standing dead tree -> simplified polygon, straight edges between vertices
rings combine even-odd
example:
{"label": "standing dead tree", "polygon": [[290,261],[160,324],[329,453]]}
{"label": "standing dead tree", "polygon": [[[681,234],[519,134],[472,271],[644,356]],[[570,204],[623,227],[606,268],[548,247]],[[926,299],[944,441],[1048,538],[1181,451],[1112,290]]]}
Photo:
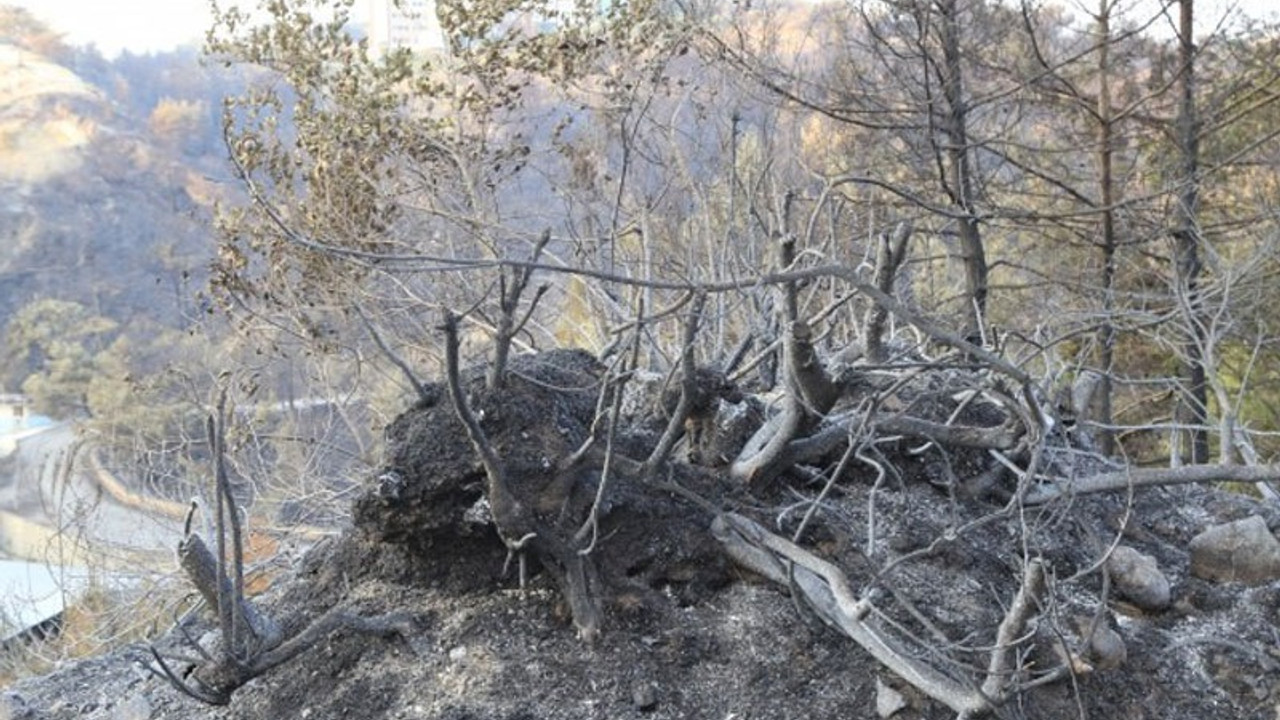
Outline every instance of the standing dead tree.
{"label": "standing dead tree", "polygon": [[[255,605],[245,594],[242,512],[232,492],[226,463],[226,393],[218,401],[217,412],[207,419],[207,433],[214,461],[216,555],[191,527],[198,504],[193,502],[186,519],[183,538],[178,547],[179,564],[189,582],[196,588],[205,606],[216,611],[218,638],[210,648],[191,636],[183,621],[176,625],[193,654],[168,655],[153,645],[149,648],[154,663],[148,669],[191,698],[213,705],[228,705],[234,692],[244,684],[309,651],[334,632],[342,630],[387,636],[397,634],[406,635],[414,629],[410,617],[399,614],[366,618],[336,607],[286,637],[285,624]],[[174,671],[173,662],[181,662],[189,666],[185,671]]]}
{"label": "standing dead tree", "polygon": [[507,467],[490,442],[464,393],[460,377],[458,345],[458,317],[450,313],[446,315],[443,326],[445,337],[447,384],[451,401],[473,447],[481,459],[487,481],[487,497],[492,518],[499,535],[510,553],[520,555],[521,579],[523,584],[524,572],[524,552],[531,549],[541,562],[555,577],[569,605],[580,636],[589,641],[598,635],[601,623],[601,615],[596,595],[592,588],[595,569],[589,558],[579,552],[567,530],[545,521],[536,514],[534,505],[521,501],[512,485],[513,481]]}
{"label": "standing dead tree", "polygon": [[[680,399],[650,455],[641,462],[612,451],[612,434],[617,428],[618,401],[611,398],[622,391],[622,382],[610,377],[593,379],[600,384],[596,419],[581,447],[557,452],[548,448],[539,469],[516,471],[504,460],[482,426],[483,409],[477,413],[464,387],[459,352],[459,316],[447,311],[442,325],[445,341],[445,366],[447,393],[483,468],[486,480],[486,498],[495,529],[511,556],[518,556],[521,585],[525,578],[525,553],[530,550],[561,588],[580,636],[589,642],[599,635],[602,621],[599,574],[591,555],[595,545],[597,516],[609,475],[616,472],[643,482],[653,477],[670,456],[683,431],[697,387],[693,352],[705,296],[699,293],[693,301],[684,336],[680,369],[682,378]],[[504,297],[499,327],[518,329],[522,323],[514,320],[520,310],[520,293],[526,286],[532,269],[525,267]],[[507,383],[495,374],[494,365],[506,359],[497,351],[487,371],[484,392],[499,394]],[[587,484],[595,484],[585,510],[575,507],[575,492]],[[605,418],[604,408],[612,407],[613,420]],[[636,323],[638,339],[642,323]],[[531,309],[521,315],[527,320]],[[607,433],[601,443],[599,432]]]}

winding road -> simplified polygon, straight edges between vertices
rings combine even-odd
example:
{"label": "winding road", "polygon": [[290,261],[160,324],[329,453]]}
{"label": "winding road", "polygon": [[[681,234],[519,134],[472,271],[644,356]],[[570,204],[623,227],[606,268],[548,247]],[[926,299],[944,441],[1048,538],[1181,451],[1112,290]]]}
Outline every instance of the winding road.
{"label": "winding road", "polygon": [[104,566],[145,570],[167,570],[172,568],[173,550],[181,536],[181,523],[173,518],[155,515],[119,504],[98,485],[87,466],[87,448],[73,424],[63,423],[21,441],[12,459],[12,473],[0,479],[0,508],[72,539],[92,558],[101,560]]}

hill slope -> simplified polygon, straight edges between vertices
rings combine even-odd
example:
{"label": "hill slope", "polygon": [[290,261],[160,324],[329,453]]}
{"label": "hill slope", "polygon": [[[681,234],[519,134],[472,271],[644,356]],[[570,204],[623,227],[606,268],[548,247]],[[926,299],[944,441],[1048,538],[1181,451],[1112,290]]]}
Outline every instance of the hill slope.
{"label": "hill slope", "polygon": [[[593,644],[577,639],[555,570],[536,572],[524,592],[503,568],[505,551],[479,507],[481,470],[453,410],[437,396],[406,412],[389,429],[385,467],[365,484],[356,504],[354,528],[313,548],[286,579],[256,602],[292,636],[336,609],[366,618],[393,619],[398,635],[383,638],[342,628],[322,633],[305,653],[237,688],[226,707],[203,706],[141,669],[155,661],[143,646],[86,661],[17,685],[8,701],[19,717],[38,719],[414,718],[489,720],[623,718],[942,718],[956,715],[896,676],[855,643],[819,620],[824,608],[788,596],[788,589],[731,563],[713,526],[712,504],[788,536],[800,513],[787,489],[750,498],[719,471],[681,462],[672,471],[683,487],[712,500],[705,504],[623,477],[612,480],[591,556],[605,620]],[[1273,637],[1280,628],[1280,579],[1246,584],[1205,580],[1191,570],[1189,541],[1207,526],[1252,517],[1280,525],[1280,512],[1241,496],[1193,486],[1088,496],[1004,515],[997,500],[958,496],[928,481],[929,468],[911,458],[907,446],[881,445],[902,476],[884,486],[852,477],[826,499],[801,544],[842,570],[875,608],[866,621],[960,683],[981,681],[995,632],[1019,591],[1020,542],[1032,543],[1051,576],[1027,630],[1014,640],[1027,648],[1014,665],[1024,691],[999,709],[1001,718],[1272,719],[1280,702]],[[479,399],[491,440],[509,464],[523,500],[546,496],[544,454],[557,445],[573,446],[592,410],[571,388],[556,390],[540,376]],[[1142,609],[1125,598],[1122,579],[1099,582],[1097,559],[1108,542],[1146,554],[1170,580],[1172,592],[1157,609]],[[195,653],[176,629],[157,639],[155,648],[172,658]],[[553,353],[520,359],[521,378],[539,363],[582,362],[584,353]],[[185,635],[212,647],[209,612],[184,620]],[[1035,684],[1036,675],[1061,664],[1064,642],[1079,675]],[[1121,651],[1102,656],[1101,640],[1080,644],[1094,617]],[[569,491],[564,507],[575,506],[586,483]]]}

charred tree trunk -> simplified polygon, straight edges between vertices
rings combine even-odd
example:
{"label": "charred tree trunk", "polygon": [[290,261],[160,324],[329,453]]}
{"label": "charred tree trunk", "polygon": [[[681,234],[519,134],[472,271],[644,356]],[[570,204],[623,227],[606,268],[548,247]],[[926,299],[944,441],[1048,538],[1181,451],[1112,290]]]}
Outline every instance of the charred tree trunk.
{"label": "charred tree trunk", "polygon": [[[838,400],[839,388],[831,379],[813,344],[813,332],[807,321],[799,317],[798,282],[786,282],[779,286],[780,303],[783,309],[782,382],[786,392],[779,411],[755,433],[731,465],[731,475],[756,489],[764,487],[794,462],[792,442],[813,428]],[[781,217],[782,235],[779,239],[779,267],[790,270],[796,258],[794,235],[789,230],[793,195],[788,193],[783,202]]]}
{"label": "charred tree trunk", "polygon": [[[898,224],[891,235],[881,235],[878,241],[877,255],[873,281],[878,289],[886,295],[892,295],[898,271],[906,258],[907,246],[912,230],[911,224],[903,222]],[[873,303],[866,315],[863,331],[866,357],[871,361],[877,363],[884,362],[888,354],[885,348],[883,335],[889,312],[886,307],[878,303]]]}
{"label": "charred tree trunk", "polygon": [[975,172],[970,158],[968,124],[968,105],[964,89],[960,39],[961,27],[958,0],[942,0],[937,4],[940,14],[940,39],[943,63],[939,70],[945,106],[941,120],[943,127],[945,170],[942,180],[953,206],[959,210],[959,238],[965,277],[966,318],[964,335],[970,342],[981,344],[985,334],[984,324],[988,291],[988,267],[977,213]]}
{"label": "charred tree trunk", "polygon": [[1202,239],[1198,223],[1199,189],[1198,161],[1199,157],[1199,123],[1196,99],[1195,65],[1197,52],[1193,34],[1194,0],[1179,0],[1180,12],[1179,35],[1179,103],[1176,121],[1176,138],[1181,161],[1179,190],[1176,205],[1175,225],[1172,233],[1174,244],[1174,288],[1182,304],[1187,337],[1183,347],[1184,379],[1185,385],[1180,403],[1181,419],[1191,427],[1191,464],[1201,464],[1209,461],[1209,442],[1207,430],[1207,381],[1204,357],[1204,334],[1199,315],[1201,302],[1198,280],[1203,266],[1199,255]]}
{"label": "charred tree trunk", "polygon": [[1100,426],[1097,437],[1101,451],[1106,455],[1114,453],[1113,411],[1112,407],[1114,356],[1116,333],[1114,322],[1116,309],[1115,302],[1116,257],[1118,242],[1115,220],[1115,190],[1113,170],[1115,126],[1110,93],[1110,17],[1114,0],[1100,0],[1097,28],[1099,43],[1099,57],[1098,61],[1099,87],[1097,114],[1099,186],[1102,209],[1101,228],[1103,319],[1098,332],[1100,380],[1097,390],[1096,420]]}

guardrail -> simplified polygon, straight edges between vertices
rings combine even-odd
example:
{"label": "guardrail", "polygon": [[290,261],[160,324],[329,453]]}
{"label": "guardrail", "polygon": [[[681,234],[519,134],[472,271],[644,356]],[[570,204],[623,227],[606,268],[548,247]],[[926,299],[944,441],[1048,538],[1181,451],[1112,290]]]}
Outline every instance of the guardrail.
{"label": "guardrail", "polygon": [[[150,514],[159,515],[179,520],[184,520],[190,506],[186,503],[181,503],[140,493],[129,489],[105,464],[101,456],[101,448],[89,447],[87,469],[92,480],[119,505]],[[336,534],[337,529],[308,525],[291,525],[284,528],[271,527],[258,523],[254,523],[252,530],[283,535],[288,535],[310,541],[314,541]]]}
{"label": "guardrail", "polygon": [[87,468],[93,481],[118,504],[133,509],[152,514],[161,515],[179,520],[184,519],[190,505],[131,491],[125,486],[113,472],[106,467],[101,456],[102,450],[98,447],[89,447]]}

